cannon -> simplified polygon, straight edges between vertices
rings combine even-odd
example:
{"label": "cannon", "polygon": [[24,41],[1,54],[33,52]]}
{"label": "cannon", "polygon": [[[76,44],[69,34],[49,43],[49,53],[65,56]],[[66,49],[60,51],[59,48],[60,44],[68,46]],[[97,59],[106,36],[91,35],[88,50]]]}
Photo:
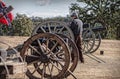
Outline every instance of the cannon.
{"label": "cannon", "polygon": [[96,21],[94,24],[95,25],[85,24],[83,26],[83,33],[82,37],[83,35],[82,39],[83,37],[82,41],[83,51],[85,53],[93,53],[100,47],[101,41],[101,37],[100,32],[102,32],[107,29],[104,27],[102,26],[104,25],[98,25]]}
{"label": "cannon", "polygon": [[[31,36],[28,40],[26,40],[22,46],[20,44],[20,47],[18,45],[18,49],[19,48],[21,49],[18,51],[16,49],[12,48],[9,48],[5,51],[10,54],[7,55],[11,55],[16,53],[15,52],[17,52],[16,54],[19,54],[18,61],[15,59],[17,61],[18,65],[21,63],[25,64],[23,65],[22,66],[26,65],[23,67],[25,71],[24,72],[28,77],[30,79],[45,79],[43,78],[52,79],[60,79],[68,77],[71,73],[74,76],[72,73],[75,69],[77,65],[78,61],[78,49],[77,51],[76,46],[72,40],[66,36],[61,34],[57,35],[58,34],[46,33],[39,33],[41,34],[36,34]],[[2,68],[0,75],[2,75],[2,79],[11,78],[9,75],[10,74],[12,74],[11,69],[14,73],[14,69],[15,70],[13,66],[15,66],[10,62],[8,65],[7,63],[9,60],[7,56],[7,60],[3,60],[2,58],[3,58],[1,55],[1,59],[2,61],[0,63],[2,63],[1,66],[1,70]],[[71,52],[73,56],[74,54],[74,60],[73,58],[72,63],[70,63],[71,59]],[[11,52],[12,49],[14,52]],[[69,44],[67,43],[68,41],[69,43]],[[10,46],[11,45],[7,46],[10,47]],[[15,63],[14,60],[13,63]],[[6,44],[5,42],[4,44]],[[19,67],[18,69],[20,69]],[[9,53],[10,52],[12,53]],[[15,57],[16,59],[16,56]]]}
{"label": "cannon", "polygon": [[[100,31],[104,30],[106,28],[101,27],[97,27],[91,28],[92,27],[88,24],[84,24],[83,27],[82,43],[82,49],[83,53],[92,53],[96,51],[99,47],[101,42],[101,38]],[[55,33],[59,34],[57,33],[65,35],[72,39],[74,42],[74,36],[71,30],[66,23],[62,22],[52,21],[46,21],[48,22],[44,22],[37,25],[37,27],[35,27],[32,33],[32,35],[39,33],[46,33],[44,32],[54,33],[55,35]]]}
{"label": "cannon", "polygon": [[101,37],[100,32],[102,32],[107,29],[103,26],[104,25],[100,23],[96,21],[92,24],[94,25],[86,24],[84,24],[83,27],[83,33],[82,42],[83,54],[96,61],[99,63],[103,62],[104,63],[106,62],[101,59],[97,57],[93,54],[96,50],[97,52],[97,50],[100,46],[102,38],[101,40]]}
{"label": "cannon", "polygon": [[[67,73],[64,73],[63,79],[65,76],[65,78],[70,75],[71,75],[75,78],[76,78],[73,74],[72,72],[74,71],[78,63],[79,54],[78,56],[78,50],[74,42],[74,37],[72,32],[70,28],[68,27],[67,26],[64,22],[52,21],[46,21],[48,22],[44,22],[42,23],[37,25],[33,30],[33,31],[32,35],[44,33],[50,33],[55,34],[59,36],[60,36],[60,39],[61,37],[66,44],[67,44],[68,48],[68,50],[71,52],[68,54],[75,56],[73,57],[74,59],[71,58],[71,55],[70,57],[70,61],[72,61],[72,63],[70,63],[70,64],[66,72]],[[46,75],[48,75],[47,73]]]}

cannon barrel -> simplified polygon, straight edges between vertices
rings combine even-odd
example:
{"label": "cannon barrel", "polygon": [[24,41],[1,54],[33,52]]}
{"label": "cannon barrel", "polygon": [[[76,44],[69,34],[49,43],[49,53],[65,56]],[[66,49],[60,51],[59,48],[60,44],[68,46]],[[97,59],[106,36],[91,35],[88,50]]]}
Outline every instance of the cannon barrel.
{"label": "cannon barrel", "polygon": [[98,31],[102,31],[106,30],[106,28],[101,26],[96,27],[92,28],[92,31],[97,32]]}

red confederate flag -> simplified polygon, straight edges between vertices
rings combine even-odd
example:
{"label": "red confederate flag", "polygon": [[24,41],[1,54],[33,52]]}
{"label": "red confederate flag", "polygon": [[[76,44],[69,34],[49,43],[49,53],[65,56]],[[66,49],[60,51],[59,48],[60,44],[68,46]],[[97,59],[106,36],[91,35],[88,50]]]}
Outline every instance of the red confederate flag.
{"label": "red confederate flag", "polygon": [[4,12],[4,10],[6,7],[5,3],[1,1],[0,4],[0,16],[2,16],[3,15],[5,16],[1,17],[0,18],[0,23],[4,24],[8,26],[11,25],[12,19],[13,21],[13,16],[11,12],[10,14],[10,12],[5,15],[4,15]]}

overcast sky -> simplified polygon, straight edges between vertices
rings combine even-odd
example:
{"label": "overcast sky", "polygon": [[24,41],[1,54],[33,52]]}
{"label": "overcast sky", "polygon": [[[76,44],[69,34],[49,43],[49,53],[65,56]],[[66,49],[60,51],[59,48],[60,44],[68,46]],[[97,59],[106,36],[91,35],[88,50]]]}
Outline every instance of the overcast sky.
{"label": "overcast sky", "polygon": [[12,5],[14,8],[13,13],[16,14],[16,13],[25,14],[28,16],[37,16],[45,18],[48,17],[63,16],[67,16],[65,15],[69,14],[69,7],[71,3],[75,3],[77,1],[75,0],[2,0],[6,3],[7,7],[8,5]]}

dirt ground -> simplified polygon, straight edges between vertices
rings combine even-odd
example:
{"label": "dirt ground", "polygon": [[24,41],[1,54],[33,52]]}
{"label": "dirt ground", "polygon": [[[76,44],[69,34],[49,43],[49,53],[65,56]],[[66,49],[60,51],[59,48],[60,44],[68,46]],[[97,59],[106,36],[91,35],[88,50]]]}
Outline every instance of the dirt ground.
{"label": "dirt ground", "polygon": [[[80,79],[120,79],[120,41],[114,40],[102,40],[102,43],[99,49],[93,54],[102,60],[105,61],[100,63],[99,63],[92,59],[87,56],[84,55],[85,62],[86,63],[82,64],[79,63],[74,73],[77,78]],[[100,55],[100,52],[101,50],[104,51],[104,55]],[[71,77],[70,79],[72,79]]]}
{"label": "dirt ground", "polygon": [[[96,56],[102,60],[105,61],[100,63],[92,59],[85,55],[84,54],[85,63],[83,64],[79,62],[79,63],[76,69],[73,74],[79,79],[120,79],[120,41],[116,40],[102,40],[102,43],[100,47],[94,54]],[[10,44],[10,45],[14,47],[15,46],[19,44],[25,43],[23,42],[27,39],[29,38],[27,37],[0,37],[0,41],[6,42]],[[105,52],[104,53],[103,55],[100,55],[100,52],[101,50]],[[66,79],[75,79],[71,76],[70,76]],[[1,45],[0,46],[2,48],[6,47],[7,46]]]}

